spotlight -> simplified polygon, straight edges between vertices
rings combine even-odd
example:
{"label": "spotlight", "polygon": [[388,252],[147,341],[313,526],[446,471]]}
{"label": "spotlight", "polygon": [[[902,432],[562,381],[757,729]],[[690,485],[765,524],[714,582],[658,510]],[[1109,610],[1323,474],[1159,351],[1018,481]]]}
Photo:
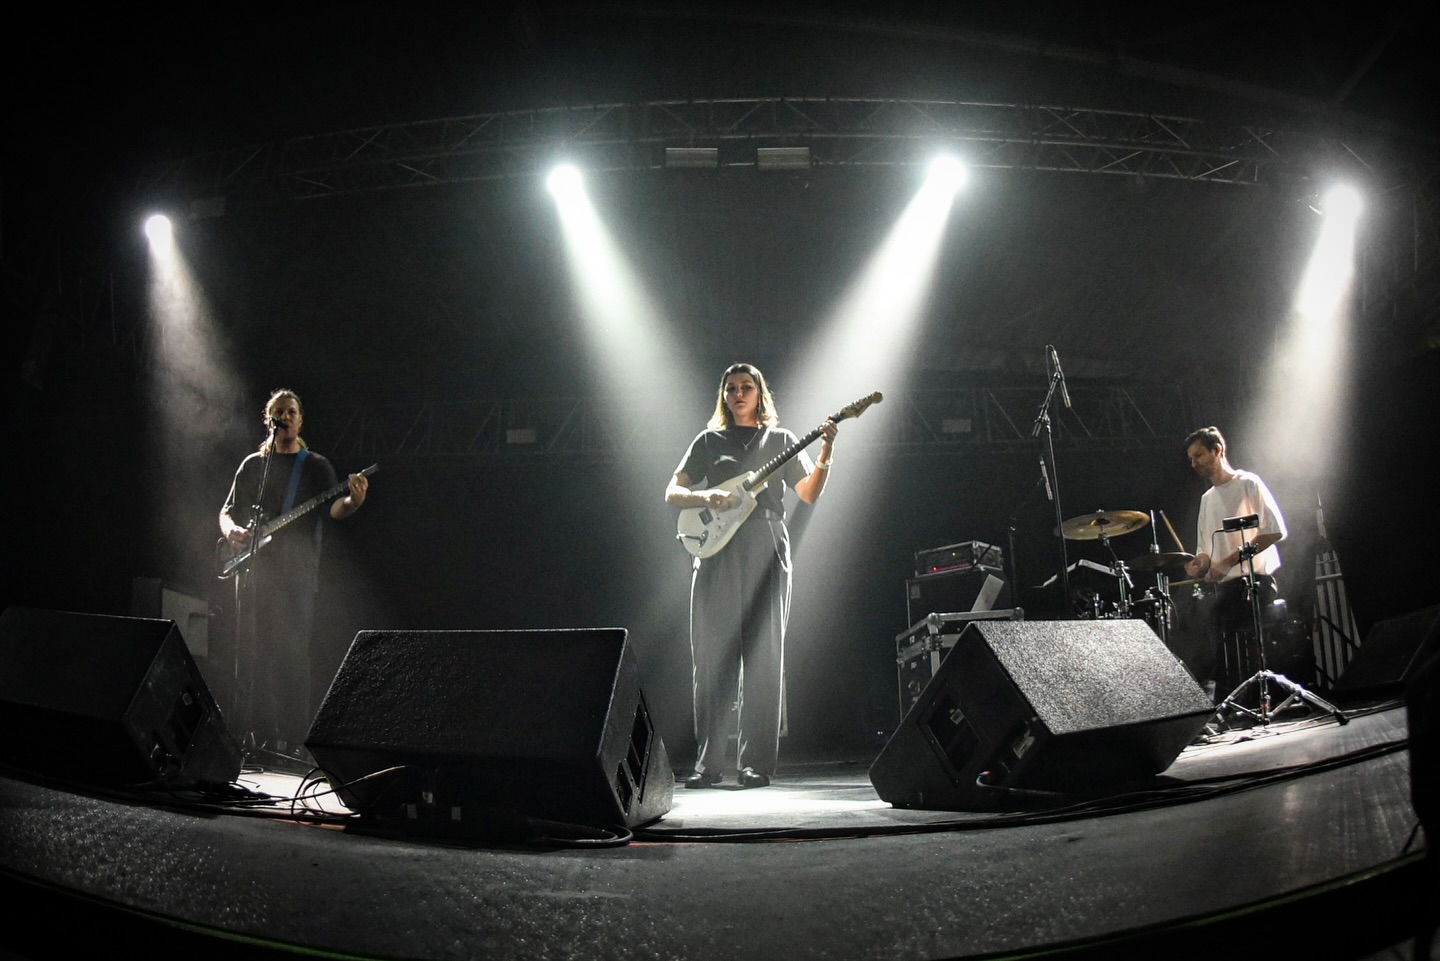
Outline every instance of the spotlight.
{"label": "spotlight", "polygon": [[547,187],[556,198],[574,194],[582,189],[583,182],[582,177],[578,168],[572,164],[562,163],[553,169],[547,180]]}
{"label": "spotlight", "polygon": [[145,233],[151,244],[157,246],[169,243],[172,238],[172,225],[168,217],[162,214],[155,214],[146,219],[144,226]]}
{"label": "spotlight", "polygon": [[965,184],[967,177],[967,169],[957,158],[948,154],[942,154],[932,161],[929,170],[928,179],[939,188],[952,192],[957,191]]}
{"label": "spotlight", "polygon": [[1325,194],[1323,202],[1323,209],[1326,216],[1353,222],[1358,219],[1362,206],[1361,198],[1358,191],[1347,185],[1339,185],[1332,188]]}

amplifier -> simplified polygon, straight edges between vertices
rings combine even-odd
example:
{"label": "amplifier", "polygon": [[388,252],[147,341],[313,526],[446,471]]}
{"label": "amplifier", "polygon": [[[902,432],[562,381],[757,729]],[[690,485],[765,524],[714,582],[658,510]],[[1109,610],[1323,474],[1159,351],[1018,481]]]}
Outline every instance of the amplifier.
{"label": "amplifier", "polygon": [[978,541],[967,541],[915,553],[915,572],[917,577],[929,574],[968,569],[974,566],[984,566],[1003,571],[1003,551],[999,547]]}
{"label": "amplifier", "polygon": [[990,611],[1011,606],[1011,591],[1000,570],[981,565],[976,565],[962,569],[927,575],[906,580],[906,623],[913,624],[930,613],[960,613]]}

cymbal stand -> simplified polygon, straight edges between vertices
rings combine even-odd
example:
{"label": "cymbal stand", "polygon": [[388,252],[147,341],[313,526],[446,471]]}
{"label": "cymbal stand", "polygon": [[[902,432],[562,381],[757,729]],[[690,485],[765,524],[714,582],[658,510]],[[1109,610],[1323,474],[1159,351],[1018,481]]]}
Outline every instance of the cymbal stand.
{"label": "cymbal stand", "polygon": [[[1243,544],[1239,553],[1251,610],[1253,635],[1259,652],[1260,670],[1237,687],[1218,707],[1214,716],[1215,723],[1222,731],[1227,726],[1230,713],[1242,714],[1263,725],[1268,725],[1272,718],[1303,701],[1334,716],[1340,724],[1348,723],[1348,717],[1334,705],[1281,674],[1267,670],[1262,622],[1260,596],[1254,561],[1257,552],[1253,540],[1245,541],[1244,529],[1258,526],[1258,518],[1251,516],[1226,520],[1227,530],[1232,520],[1238,522]],[[1252,687],[1258,688],[1258,708],[1253,709],[1239,703],[1240,696]],[[1288,692],[1284,700],[1272,708],[1270,687],[1272,683]]]}
{"label": "cymbal stand", "polygon": [[[1163,567],[1157,567],[1155,573],[1157,593],[1154,598],[1157,605],[1156,618],[1159,639],[1168,646],[1173,610],[1173,602],[1170,597],[1170,580]],[[1160,553],[1158,542],[1158,532],[1154,509],[1149,512],[1152,537],[1150,554],[1157,557]]]}
{"label": "cymbal stand", "polygon": [[1134,586],[1127,564],[1120,560],[1113,547],[1107,534],[1102,531],[1100,537],[1103,546],[1109,553],[1112,559],[1111,571],[1117,580],[1120,600],[1118,608],[1118,616],[1122,618],[1129,618],[1131,610],[1130,594]]}

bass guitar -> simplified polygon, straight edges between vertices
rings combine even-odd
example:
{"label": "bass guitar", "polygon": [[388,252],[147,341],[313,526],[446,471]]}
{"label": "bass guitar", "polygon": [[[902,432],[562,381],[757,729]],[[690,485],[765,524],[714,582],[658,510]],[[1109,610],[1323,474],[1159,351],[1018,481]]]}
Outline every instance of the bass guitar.
{"label": "bass guitar", "polygon": [[[692,555],[704,559],[716,554],[726,546],[756,507],[758,494],[767,487],[769,478],[802,450],[821,436],[826,425],[822,423],[758,469],[735,477],[715,487],[739,495],[739,501],[735,507],[723,511],[706,506],[683,509],[677,521],[677,538]],[[878,390],[854,402],[827,418],[827,423],[860,416],[867,409],[884,398]]]}
{"label": "bass guitar", "polygon": [[[261,524],[257,533],[259,541],[247,548],[220,560],[218,578],[227,578],[247,563],[257,550],[264,548],[271,542],[275,533],[320,505],[348,490],[348,479],[312,497],[271,521]],[[234,549],[226,538],[221,538],[217,546],[217,551],[223,552]],[[359,472],[363,476],[369,477],[380,468],[377,462]]]}

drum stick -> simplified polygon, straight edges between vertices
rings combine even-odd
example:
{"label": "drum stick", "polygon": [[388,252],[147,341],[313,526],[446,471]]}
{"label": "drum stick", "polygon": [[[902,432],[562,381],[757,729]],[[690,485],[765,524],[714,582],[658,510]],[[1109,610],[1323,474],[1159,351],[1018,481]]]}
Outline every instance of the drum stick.
{"label": "drum stick", "polygon": [[1186,553],[1185,547],[1181,541],[1163,509],[1160,509],[1160,515],[1175,542],[1180,553]]}

